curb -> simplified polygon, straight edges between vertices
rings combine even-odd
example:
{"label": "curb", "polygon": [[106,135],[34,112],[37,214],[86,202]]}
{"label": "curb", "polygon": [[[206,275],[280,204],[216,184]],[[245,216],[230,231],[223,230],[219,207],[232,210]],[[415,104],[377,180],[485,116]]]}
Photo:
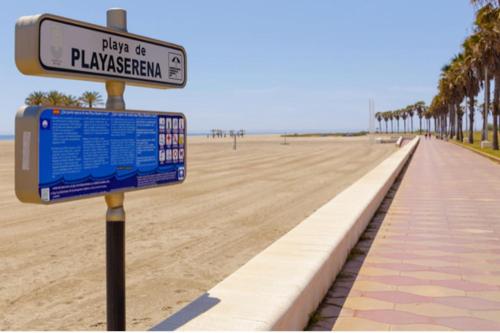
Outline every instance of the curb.
{"label": "curb", "polygon": [[316,211],[299,224],[213,288],[178,312],[151,329],[160,331],[170,330],[303,330],[310,318],[328,291],[352,249],[365,229],[400,172],[415,150],[419,142],[419,136],[398,150],[361,178]]}

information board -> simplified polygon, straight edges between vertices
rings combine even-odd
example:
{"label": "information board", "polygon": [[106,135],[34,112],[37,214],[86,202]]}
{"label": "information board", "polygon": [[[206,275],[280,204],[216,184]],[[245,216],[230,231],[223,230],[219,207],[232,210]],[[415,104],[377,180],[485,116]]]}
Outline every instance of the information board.
{"label": "information board", "polygon": [[186,83],[186,52],[182,46],[124,32],[117,31],[109,28],[48,14],[22,17],[16,22],[16,64],[19,70],[25,74],[103,81],[112,79],[123,80],[128,84],[161,88],[183,88]]}
{"label": "information board", "polygon": [[178,183],[184,181],[186,174],[186,120],[183,114],[163,112],[93,110],[52,107],[27,107],[19,111],[16,120],[16,193],[21,201],[46,203],[104,194],[116,191],[126,191]]}

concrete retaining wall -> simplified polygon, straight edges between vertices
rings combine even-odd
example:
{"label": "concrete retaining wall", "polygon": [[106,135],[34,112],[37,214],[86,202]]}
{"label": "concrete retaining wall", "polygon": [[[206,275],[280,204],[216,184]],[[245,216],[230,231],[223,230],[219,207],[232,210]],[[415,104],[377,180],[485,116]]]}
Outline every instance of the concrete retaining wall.
{"label": "concrete retaining wall", "polygon": [[417,147],[419,138],[417,137],[394,153],[375,168],[320,208],[298,225],[205,294],[174,315],[152,329],[155,330],[302,330],[331,286],[336,276],[341,269],[350,251],[356,243],[408,159]]}

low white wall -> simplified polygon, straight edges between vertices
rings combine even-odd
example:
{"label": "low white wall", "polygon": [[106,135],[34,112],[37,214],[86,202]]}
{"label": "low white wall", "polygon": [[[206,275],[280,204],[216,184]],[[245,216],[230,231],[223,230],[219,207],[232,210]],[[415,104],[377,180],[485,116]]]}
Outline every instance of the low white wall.
{"label": "low white wall", "polygon": [[319,209],[290,231],[202,296],[174,315],[152,329],[155,330],[302,330],[308,322],[309,315],[314,312],[331,286],[351,250],[355,245],[406,162],[417,146],[420,138],[416,137],[376,167]]}

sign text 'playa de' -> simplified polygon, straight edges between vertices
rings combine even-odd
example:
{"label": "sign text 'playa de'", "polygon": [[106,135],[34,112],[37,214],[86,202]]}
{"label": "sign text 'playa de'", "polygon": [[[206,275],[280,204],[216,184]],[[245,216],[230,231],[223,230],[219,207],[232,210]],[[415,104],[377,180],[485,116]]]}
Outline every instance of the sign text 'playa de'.
{"label": "sign text 'playa de'", "polygon": [[186,52],[182,46],[96,25],[49,14],[21,17],[16,24],[16,65],[23,74],[90,80],[94,81],[121,80],[128,84],[158,88],[183,88],[186,83]]}

